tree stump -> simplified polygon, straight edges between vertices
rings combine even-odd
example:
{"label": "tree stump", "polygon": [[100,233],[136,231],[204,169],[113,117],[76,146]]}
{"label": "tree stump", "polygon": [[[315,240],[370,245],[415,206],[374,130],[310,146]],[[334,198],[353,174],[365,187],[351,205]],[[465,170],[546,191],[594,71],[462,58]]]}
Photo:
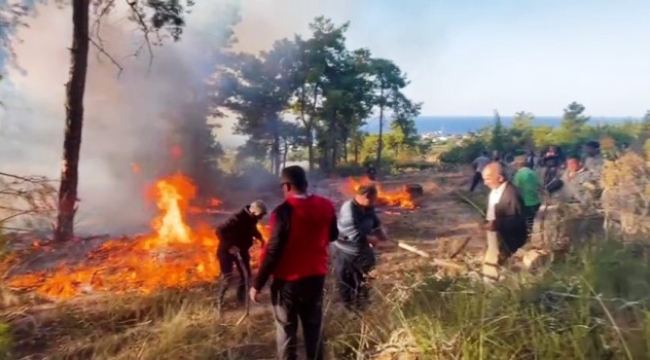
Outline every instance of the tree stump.
{"label": "tree stump", "polygon": [[423,188],[420,184],[411,183],[413,184],[406,184],[404,187],[404,191],[409,194],[412,198],[423,196],[424,193]]}

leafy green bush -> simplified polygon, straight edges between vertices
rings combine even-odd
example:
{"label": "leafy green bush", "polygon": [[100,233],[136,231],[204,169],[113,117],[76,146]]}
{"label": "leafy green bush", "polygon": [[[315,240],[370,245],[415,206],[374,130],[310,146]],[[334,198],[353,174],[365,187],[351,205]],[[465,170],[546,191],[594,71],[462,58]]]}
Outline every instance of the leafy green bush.
{"label": "leafy green bush", "polygon": [[342,163],[337,165],[336,170],[336,174],[343,177],[360,176],[365,175],[367,169],[362,164],[348,163]]}
{"label": "leafy green bush", "polygon": [[470,163],[484,151],[488,149],[488,144],[484,139],[478,138],[467,140],[463,145],[454,145],[448,150],[442,153],[439,158],[441,162],[453,164],[466,163]]}
{"label": "leafy green bush", "polygon": [[12,338],[9,326],[4,323],[0,323],[0,359],[8,359],[12,344]]}
{"label": "leafy green bush", "polygon": [[427,169],[438,168],[439,164],[433,162],[423,161],[407,161],[403,162],[399,162],[395,165],[396,169],[400,170],[409,169],[425,170]]}
{"label": "leafy green bush", "polygon": [[628,246],[616,241],[596,241],[589,246],[556,261],[541,274],[512,275],[501,283],[490,287],[469,279],[443,279],[432,277],[418,277],[405,300],[396,301],[387,294],[382,298],[388,300],[374,310],[378,312],[364,319],[366,330],[364,334],[339,335],[339,340],[359,349],[363,344],[386,343],[396,347],[414,349],[419,358],[440,359],[648,359],[650,352],[650,261],[650,248],[647,244]]}

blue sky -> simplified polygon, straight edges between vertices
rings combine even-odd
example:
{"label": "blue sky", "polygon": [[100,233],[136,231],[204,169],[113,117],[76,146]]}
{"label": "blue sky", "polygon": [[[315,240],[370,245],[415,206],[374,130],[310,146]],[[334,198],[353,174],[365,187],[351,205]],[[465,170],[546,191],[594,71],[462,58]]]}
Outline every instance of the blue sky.
{"label": "blue sky", "polygon": [[[367,47],[376,55],[394,60],[410,76],[411,84],[406,90],[409,96],[424,103],[423,115],[475,115],[490,116],[496,107],[504,116],[524,109],[542,117],[558,115],[569,102],[578,101],[585,105],[589,114],[600,117],[641,117],[650,106],[650,0],[644,0],[309,0],[200,0],[190,17],[184,41],[191,42],[193,35],[210,31],[223,13],[223,1],[234,1],[241,4],[243,21],[236,31],[242,50],[256,51],[269,47],[275,39],[306,32],[308,23],[316,16],[323,15],[339,23],[351,21],[348,39],[349,47]],[[56,34],[41,35],[55,40],[63,53],[69,37],[65,29]],[[28,70],[39,59],[23,55],[22,62]],[[64,77],[50,83],[49,79],[38,79],[59,90]],[[60,74],[65,77],[68,58],[64,53]],[[36,44],[32,38],[27,43]]]}
{"label": "blue sky", "polygon": [[340,22],[348,20],[352,23],[347,37],[351,47],[368,47],[378,56],[392,59],[408,73],[412,81],[407,91],[410,96],[424,102],[423,115],[490,115],[496,107],[505,115],[524,109],[542,116],[558,115],[567,104],[575,100],[584,104],[591,115],[598,116],[641,116],[650,106],[650,0],[412,0],[296,1],[274,0],[272,7],[261,0],[242,0],[244,5],[244,20],[252,30],[243,40],[273,35],[288,36],[289,27],[294,32],[304,29],[311,18],[321,14]]}
{"label": "blue sky", "polygon": [[542,115],[557,115],[567,103],[575,100],[584,103],[591,114],[601,116],[641,116],[650,106],[650,0],[563,0],[471,0],[437,1],[415,0],[407,1],[369,0],[353,2],[359,7],[372,3],[367,11],[354,11],[349,34],[350,46],[368,46],[376,55],[392,59],[410,74],[412,83],[407,91],[410,96],[424,102],[423,113],[429,115],[489,115],[495,107],[505,114],[526,110]]}

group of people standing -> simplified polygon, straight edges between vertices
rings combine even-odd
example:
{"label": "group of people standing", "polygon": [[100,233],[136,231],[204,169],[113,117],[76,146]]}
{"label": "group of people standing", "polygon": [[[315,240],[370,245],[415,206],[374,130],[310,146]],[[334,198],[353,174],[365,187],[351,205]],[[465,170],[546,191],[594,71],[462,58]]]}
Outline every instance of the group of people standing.
{"label": "group of people standing", "polygon": [[[591,141],[583,145],[584,161],[579,161],[576,156],[566,159],[559,148],[553,146],[539,158],[531,150],[524,156],[516,157],[511,164],[506,164],[495,151],[491,159],[485,150],[473,163],[475,170],[469,190],[474,191],[477,185],[482,183],[490,189],[486,214],[486,227],[487,249],[483,264],[483,276],[486,281],[498,280],[500,268],[507,259],[526,243],[532,233],[536,216],[542,204],[542,193],[550,194],[562,188],[577,188],[578,183],[593,182],[599,179],[603,162],[599,142]],[[578,191],[570,191],[576,198]],[[509,175],[508,167],[515,171]],[[535,170],[541,170],[542,176]]]}
{"label": "group of people standing", "polygon": [[[276,326],[277,359],[296,359],[298,322],[302,325],[304,345],[307,360],[323,359],[322,337],[323,301],[325,279],[328,273],[333,270],[341,300],[346,308],[355,312],[361,311],[368,301],[368,275],[375,265],[374,248],[392,243],[383,230],[374,209],[378,193],[376,186],[370,184],[359,187],[353,199],[344,202],[338,214],[332,201],[324,197],[309,193],[306,172],[300,166],[290,166],[282,169],[280,184],[285,200],[271,212],[269,223],[272,234],[263,248],[258,273],[248,287],[247,280],[250,274],[250,260],[249,251],[255,238],[263,242],[256,223],[266,215],[266,205],[258,200],[247,206],[218,227],[216,232],[220,239],[217,255],[220,263],[222,276],[219,292],[219,303],[223,302],[225,291],[233,282],[237,282],[237,300],[241,305],[245,302],[246,288],[251,301],[258,302],[260,293],[267,282],[271,279],[270,290]],[[240,276],[238,280],[233,277],[233,265],[237,266]]]}

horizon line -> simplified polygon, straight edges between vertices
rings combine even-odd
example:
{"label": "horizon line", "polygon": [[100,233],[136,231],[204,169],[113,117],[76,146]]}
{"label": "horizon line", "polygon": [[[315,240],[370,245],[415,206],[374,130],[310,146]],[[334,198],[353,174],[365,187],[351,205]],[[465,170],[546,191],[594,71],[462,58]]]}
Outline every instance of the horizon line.
{"label": "horizon line", "polygon": [[[469,117],[482,118],[494,118],[494,115],[473,115],[419,115],[414,118],[440,118],[444,117],[451,118],[465,118]],[[599,118],[605,118],[628,119],[639,119],[643,118],[643,115],[639,116],[623,115],[587,115],[590,119]],[[533,118],[562,118],[563,115],[537,115],[533,114]],[[501,118],[511,118],[516,115],[500,115]],[[378,117],[372,117],[371,120],[378,120]],[[386,118],[383,120],[391,120]]]}

